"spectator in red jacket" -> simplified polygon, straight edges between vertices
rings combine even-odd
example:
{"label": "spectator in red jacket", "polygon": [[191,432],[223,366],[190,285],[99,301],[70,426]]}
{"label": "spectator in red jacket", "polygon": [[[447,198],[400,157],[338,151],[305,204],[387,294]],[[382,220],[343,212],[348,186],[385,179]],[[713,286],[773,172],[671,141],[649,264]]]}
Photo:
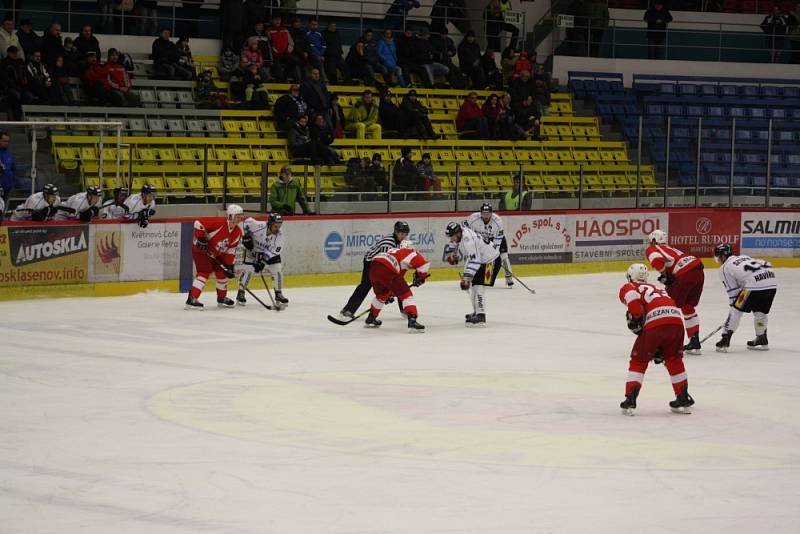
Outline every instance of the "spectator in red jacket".
{"label": "spectator in red jacket", "polygon": [[296,83],[302,82],[302,76],[300,66],[300,62],[294,54],[294,42],[287,28],[282,25],[280,13],[272,16],[272,23],[268,30],[269,38],[272,44],[272,49],[274,65],[274,77],[280,82],[285,82],[290,78]]}
{"label": "spectator in red jacket", "polygon": [[488,124],[487,120],[479,104],[477,103],[478,97],[477,93],[472,92],[468,94],[459,110],[456,120],[456,125],[458,132],[477,132],[477,139],[490,139]]}
{"label": "spectator in red jacket", "polygon": [[112,48],[108,50],[108,60],[104,67],[106,72],[106,76],[103,82],[103,86],[109,101],[113,106],[138,107],[140,104],[140,100],[137,94],[131,92],[132,83],[128,74],[125,68],[119,61],[119,54],[116,49]]}
{"label": "spectator in red jacket", "polygon": [[81,76],[86,93],[95,104],[104,105],[107,99],[107,95],[104,86],[104,82],[107,76],[105,66],[99,65],[97,55],[93,52],[88,52],[86,58],[86,66]]}

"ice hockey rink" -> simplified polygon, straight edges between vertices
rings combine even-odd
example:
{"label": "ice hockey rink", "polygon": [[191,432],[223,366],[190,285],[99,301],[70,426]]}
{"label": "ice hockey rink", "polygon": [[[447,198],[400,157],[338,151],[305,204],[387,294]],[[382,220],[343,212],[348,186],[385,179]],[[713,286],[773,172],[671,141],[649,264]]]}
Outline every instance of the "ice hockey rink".
{"label": "ice hockey rink", "polygon": [[[778,270],[780,287],[769,323],[770,352],[747,351],[745,341],[753,337],[752,316],[745,315],[728,354],[715,354],[711,338],[701,356],[686,356],[690,390],[697,403],[692,415],[671,414],[666,403],[674,398],[665,368],[650,364],[635,417],[623,417],[619,411],[632,341],[617,297],[624,273],[524,278],[538,293],[499,288],[488,291],[488,328],[467,330],[462,323],[470,303],[456,282],[431,282],[416,290],[426,334],[409,335],[395,305],[386,308],[380,330],[333,325],[324,318],[344,305],[352,287],[286,288],[291,307],[278,314],[255,304],[232,310],[212,309],[213,292],[201,297],[209,309],[201,313],[183,311],[184,295],[157,293],[98,299],[45,299],[0,303],[0,531],[4,533],[171,533],[175,532],[404,534],[661,532],[798,533],[800,524],[800,270]],[[715,270],[708,269],[700,313],[703,335],[725,319],[728,304]]]}

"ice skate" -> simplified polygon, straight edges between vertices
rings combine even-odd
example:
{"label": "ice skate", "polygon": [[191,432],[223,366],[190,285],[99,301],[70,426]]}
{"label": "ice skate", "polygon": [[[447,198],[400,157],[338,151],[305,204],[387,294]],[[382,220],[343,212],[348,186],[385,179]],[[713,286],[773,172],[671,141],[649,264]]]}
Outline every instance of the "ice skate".
{"label": "ice skate", "polygon": [[423,333],[425,330],[425,326],[421,324],[416,321],[416,315],[410,314],[412,315],[408,315],[408,326],[409,332],[414,333]]}
{"label": "ice skate", "polygon": [[757,335],[755,339],[747,341],[747,348],[751,350],[761,350],[765,351],[769,350],[767,335],[766,330],[763,334]]}
{"label": "ice skate", "polygon": [[730,345],[730,340],[733,332],[727,332],[723,333],[721,338],[716,344],[716,352],[727,353]]}
{"label": "ice skate", "polygon": [[369,313],[366,320],[365,321],[365,327],[370,328],[377,328],[381,326],[383,322],[371,313]]}
{"label": "ice skate", "polygon": [[243,289],[239,289],[237,293],[236,302],[238,305],[245,306],[247,301],[246,302],[245,292]]}
{"label": "ice skate", "polygon": [[227,297],[218,297],[217,300],[217,304],[219,308],[232,308],[235,306],[235,302],[231,299]]}
{"label": "ice skate", "polygon": [[466,318],[466,326],[471,327],[486,327],[486,318],[485,314],[481,313],[476,313]]}
{"label": "ice skate", "polygon": [[505,279],[506,279],[506,283],[509,288],[512,288],[514,284],[514,280],[513,280],[512,276],[508,275]]}
{"label": "ice skate", "polygon": [[677,413],[688,414],[692,413],[691,407],[694,405],[694,400],[688,393],[688,389],[686,385],[674,401],[670,401],[669,404],[670,408],[673,413]]}
{"label": "ice skate", "polygon": [[185,304],[185,310],[190,310],[203,311],[204,305],[196,298],[189,296]]}
{"label": "ice skate", "polygon": [[275,300],[279,303],[285,306],[288,305],[289,301],[288,299],[284,297],[284,296],[282,292],[283,291],[275,290]]}
{"label": "ice skate", "polygon": [[620,405],[621,410],[623,415],[633,416],[636,408],[636,402],[639,392],[640,388],[634,387],[632,391],[631,395],[626,396],[624,401]]}
{"label": "ice skate", "polygon": [[698,355],[701,354],[701,346],[699,338],[699,334],[696,334],[691,337],[689,341],[684,347],[684,352],[688,354]]}

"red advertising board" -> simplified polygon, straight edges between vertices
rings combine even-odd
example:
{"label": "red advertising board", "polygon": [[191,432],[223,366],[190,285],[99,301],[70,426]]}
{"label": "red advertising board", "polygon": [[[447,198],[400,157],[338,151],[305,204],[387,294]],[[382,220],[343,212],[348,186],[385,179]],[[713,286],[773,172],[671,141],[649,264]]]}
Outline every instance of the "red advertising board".
{"label": "red advertising board", "polygon": [[741,215],[738,210],[688,210],[670,212],[669,219],[669,244],[686,253],[701,257],[713,257],[713,248],[720,243],[728,243],[732,245],[735,253],[739,254],[740,240],[740,223]]}

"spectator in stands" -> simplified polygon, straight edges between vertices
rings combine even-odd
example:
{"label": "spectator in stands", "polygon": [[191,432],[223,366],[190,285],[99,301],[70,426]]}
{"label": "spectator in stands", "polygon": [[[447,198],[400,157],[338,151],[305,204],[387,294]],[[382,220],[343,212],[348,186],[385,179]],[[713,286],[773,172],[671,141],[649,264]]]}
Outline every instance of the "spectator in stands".
{"label": "spectator in stands", "polygon": [[377,72],[381,75],[384,81],[388,84],[389,82],[388,69],[382,64],[380,54],[379,55],[377,44],[374,38],[374,32],[368,28],[363,34],[360,39],[364,46],[364,56],[373,74]]}
{"label": "spectator in stands", "polygon": [[67,75],[74,77],[79,77],[85,65],[86,61],[85,56],[82,56],[78,50],[74,45],[72,37],[66,37],[64,40],[64,64],[69,74]]}
{"label": "spectator in stands", "polygon": [[281,168],[279,178],[271,187],[269,198],[272,212],[276,212],[282,215],[294,215],[296,203],[299,203],[303,214],[313,214],[309,207],[304,193],[299,185],[292,178],[292,172],[289,165],[286,165]]}
{"label": "spectator in stands", "polygon": [[533,71],[533,66],[531,62],[528,57],[528,53],[525,51],[521,51],[514,65],[514,71],[512,77],[514,79],[518,78],[522,70],[526,70],[530,73],[534,72]]}
{"label": "spectator in stands", "polygon": [[257,36],[252,36],[247,39],[246,45],[242,51],[242,58],[247,60],[248,65],[245,71],[249,70],[249,65],[254,65],[258,71],[259,76],[262,81],[268,81],[270,78],[269,64],[264,59],[258,38]]}
{"label": "spectator in stands", "polygon": [[549,115],[549,109],[551,101],[551,96],[549,88],[545,82],[546,78],[538,76],[534,78],[534,88],[533,97],[539,109],[540,115],[545,116]]}
{"label": "spectator in stands", "polygon": [[314,121],[310,129],[312,142],[314,146],[314,152],[320,164],[329,165],[338,165],[342,163],[337,151],[330,146],[335,140],[335,135],[327,120],[325,115],[318,113],[314,115]]}
{"label": "spectator in stands", "polygon": [[279,81],[284,82],[290,79],[296,83],[300,83],[302,79],[299,60],[293,55],[294,47],[294,42],[288,30],[282,24],[280,14],[273,14],[272,19],[272,25],[267,29],[272,46],[274,77]]}
{"label": "spectator in stands", "polygon": [[669,11],[664,7],[663,0],[654,0],[653,6],[645,12],[643,20],[647,23],[648,59],[664,59],[664,43],[666,39],[666,33],[668,24],[672,22],[673,18]]}
{"label": "spectator in stands", "polygon": [[477,102],[478,97],[476,92],[470,92],[464,100],[459,110],[456,120],[456,128],[459,133],[466,133],[478,139],[490,139],[489,129],[487,120]]}
{"label": "spectator in stands", "polygon": [[504,93],[499,99],[499,103],[500,111],[496,120],[497,127],[496,131],[497,138],[501,139],[516,140],[524,140],[527,136],[525,130],[518,126],[516,122],[512,107],[512,101],[510,93]]}
{"label": "spectator in stands", "polygon": [[243,30],[246,26],[252,22],[263,24],[266,16],[266,12],[259,18],[245,18],[245,14],[246,4],[239,0],[221,0],[219,10],[220,23],[222,32],[222,49],[226,50],[230,49],[236,53],[240,53],[246,36]]}
{"label": "spectator in stands", "polygon": [[[430,153],[424,153],[421,160],[417,165],[417,170],[422,179],[423,185],[423,189],[428,192],[433,191],[440,193],[442,189],[440,180],[433,170],[432,161]],[[431,198],[430,193],[424,196],[427,200]]]}
{"label": "spectator in stands", "polygon": [[89,52],[86,57],[87,61],[86,66],[81,77],[84,85],[84,89],[92,104],[97,105],[104,105],[107,99],[107,95],[104,86],[104,82],[107,76],[105,68],[99,64],[97,55],[93,52]]}
{"label": "spectator in stands", "polygon": [[339,103],[339,97],[335,94],[331,96],[331,105],[329,122],[332,126],[336,139],[344,138],[344,132],[346,121],[344,112],[342,107]]}
{"label": "spectator in stands", "polygon": [[192,74],[192,80],[195,76],[195,65],[189,44],[189,38],[184,36],[179,38],[176,44],[178,49],[179,54],[178,65],[184,69],[189,70]]}
{"label": "spectator in stands", "polygon": [[[312,61],[313,57],[309,54],[310,46],[307,35],[307,31],[302,27],[302,23],[300,17],[294,17],[289,32],[293,42],[293,50],[292,54],[299,66],[301,75],[309,65],[317,67],[321,69],[323,65],[314,65]],[[297,79],[298,82],[302,82],[302,77]]]}
{"label": "spectator in stands", "polygon": [[381,93],[379,108],[379,120],[383,130],[383,136],[389,138],[406,138],[404,126],[405,122],[402,114],[399,108],[392,100],[392,94],[388,89],[384,89]]}
{"label": "spectator in stands", "polygon": [[400,109],[404,123],[405,137],[419,139],[436,139],[431,122],[428,117],[428,109],[418,99],[416,90],[412,89],[402,98]]}
{"label": "spectator in stands", "polygon": [[23,60],[31,54],[36,49],[41,50],[41,38],[33,29],[32,22],[28,19],[23,19],[19,24],[19,30],[17,31],[17,35],[21,48],[18,58]]}
{"label": "spectator in stands", "polygon": [[77,49],[81,59],[85,59],[88,52],[93,51],[99,58],[101,54],[99,42],[93,33],[92,26],[86,23],[82,28],[80,34],[73,40],[73,46]]}
{"label": "spectator in stands", "polygon": [[343,83],[348,84],[352,83],[349,69],[343,58],[343,51],[341,37],[337,29],[336,21],[331,19],[322,35],[326,46],[324,54],[325,70],[328,81],[333,84],[338,84],[340,79],[338,74],[341,73]]}
{"label": "spectator in stands", "polygon": [[42,104],[47,104],[51,102],[51,96],[53,84],[48,71],[42,61],[42,54],[37,49],[30,55],[27,66],[29,84],[28,88],[35,99],[35,103]]}
{"label": "spectator in stands", "polygon": [[401,156],[395,163],[393,170],[393,189],[397,191],[424,191],[424,180],[417,168],[416,164],[413,160],[413,152],[412,147],[401,147]]}
{"label": "spectator in stands", "polygon": [[27,67],[24,61],[18,57],[19,50],[14,46],[9,46],[6,52],[6,56],[0,63],[0,88],[4,91],[6,100],[11,116],[13,120],[21,120],[22,114],[22,104],[32,103],[34,99],[28,88],[28,80]]}
{"label": "spectator in stands", "polygon": [[[134,23],[134,33],[141,35],[154,35],[158,30],[158,23],[157,0],[136,0],[132,13],[138,17],[138,23]],[[120,2],[119,6],[123,5]]]}
{"label": "spectator in stands", "polygon": [[176,43],[171,42],[171,31],[167,28],[162,28],[159,37],[155,39],[152,45],[152,57],[157,75],[163,79],[192,80],[195,72],[180,65],[180,53]]}
{"label": "spectator in stands", "polygon": [[412,83],[411,73],[414,62],[414,49],[417,38],[409,28],[406,28],[402,34],[397,35],[396,40],[396,47],[398,63],[403,72],[404,78],[409,84]]}
{"label": "spectator in stands", "polygon": [[782,54],[786,44],[786,36],[789,26],[789,15],[782,12],[780,5],[776,4],[772,7],[772,12],[765,17],[760,26],[762,30],[766,35],[766,44],[767,48],[770,52],[770,61],[773,63],[782,63]]}
{"label": "spectator in stands", "polygon": [[4,131],[0,131],[0,186],[3,189],[2,200],[7,202],[12,190],[15,186],[16,174],[16,165],[15,158],[9,147],[10,143],[10,136],[8,132]]}
{"label": "spectator in stands", "polygon": [[526,97],[534,95],[535,89],[535,84],[531,76],[530,72],[526,70],[522,70],[519,74],[520,74],[519,78],[512,80],[509,87],[509,91],[513,103],[519,102],[525,99]]}
{"label": "spectator in stands", "polygon": [[291,84],[289,93],[278,98],[275,103],[273,115],[280,131],[288,131],[291,126],[296,123],[297,119],[303,115],[307,115],[308,109],[307,104],[300,94],[300,86],[297,84]]}
{"label": "spectator in stands", "polygon": [[467,85],[467,81],[459,68],[454,64],[453,59],[457,53],[454,41],[449,37],[447,27],[441,29],[438,33],[432,33],[430,39],[433,55],[434,62],[443,64],[449,69],[448,81],[453,89],[465,89]]}
{"label": "spectator in stands", "polygon": [[530,210],[533,196],[526,186],[523,182],[521,174],[517,173],[514,178],[514,184],[511,190],[505,191],[501,198],[500,203],[499,210],[503,211]]}
{"label": "spectator in stands", "polygon": [[319,24],[317,19],[313,17],[309,19],[309,24],[307,32],[307,39],[309,46],[310,63],[320,70],[323,80],[325,77],[325,61],[326,43],[324,38],[319,29]]}
{"label": "spectator in stands", "polygon": [[791,63],[796,64],[800,64],[800,4],[796,4],[794,10],[789,13],[789,37],[792,50]]}
{"label": "spectator in stands", "polygon": [[482,107],[482,110],[487,122],[490,138],[495,139],[503,139],[505,138],[498,133],[499,126],[498,121],[503,109],[500,104],[500,99],[497,94],[491,94],[486,99]]}
{"label": "spectator in stands", "polygon": [[609,17],[608,4],[607,0],[584,0],[584,11],[588,25],[588,33],[589,55],[592,57],[599,57],[599,53],[604,33],[609,23]]}
{"label": "spectator in stands", "polygon": [[262,67],[266,72],[269,79],[271,67],[273,64],[272,45],[267,30],[264,26],[263,22],[258,22],[254,25],[252,34],[247,39],[246,44],[249,44],[251,38],[255,38],[257,41],[258,48],[261,53],[262,59]]}
{"label": "spectator in stands", "polygon": [[394,84],[398,84],[402,87],[406,87],[407,84],[403,76],[402,68],[398,65],[396,43],[391,29],[386,29],[383,33],[383,37],[377,46],[377,51],[380,58],[380,62],[387,72],[391,79],[386,79],[387,83]]}
{"label": "spectator in stands", "polygon": [[75,97],[70,85],[70,79],[71,74],[67,67],[63,56],[57,56],[54,63],[48,67],[53,84],[52,101],[53,105],[73,105],[75,102]]}
{"label": "spectator in stands", "polygon": [[502,31],[508,31],[511,35],[511,39],[510,46],[516,50],[519,30],[515,25],[504,22],[504,12],[510,10],[510,0],[506,0],[502,4],[500,0],[490,0],[484,11],[484,16],[486,21],[487,43],[487,47],[496,50],[501,50],[500,35]]}
{"label": "spectator in stands", "polygon": [[434,87],[435,81],[438,76],[446,77],[449,73],[448,67],[443,64],[434,61],[433,56],[433,49],[431,45],[429,32],[423,28],[414,42],[413,48],[414,64],[423,81],[424,86],[430,88]]}
{"label": "spectator in stands", "polygon": [[287,137],[289,153],[290,157],[294,160],[300,158],[310,159],[313,164],[320,164],[312,142],[308,125],[308,116],[304,114],[298,117],[294,125],[289,128]]}
{"label": "spectator in stands", "polygon": [[3,22],[2,26],[0,29],[0,57],[5,57],[8,47],[13,46],[19,50],[21,47],[18,36],[14,28],[14,21],[10,18],[6,18]]}
{"label": "spectator in stands", "polygon": [[111,105],[119,107],[139,107],[141,102],[138,95],[131,91],[132,85],[131,80],[125,68],[120,62],[120,56],[118,51],[114,47],[108,50],[107,60],[105,67],[106,75],[103,86],[106,93],[106,97]]}
{"label": "spectator in stands", "polygon": [[64,54],[63,42],[61,34],[61,26],[57,23],[52,23],[45,35],[42,41],[41,52],[41,60],[47,63],[52,62],[56,56]]}
{"label": "spectator in stands", "polygon": [[230,93],[234,100],[242,102],[247,102],[244,82],[245,74],[249,69],[251,62],[243,55],[238,58],[238,65],[230,73],[228,77]]}
{"label": "spectator in stands", "polygon": [[516,70],[516,65],[520,57],[520,52],[516,51],[512,47],[508,46],[501,52],[501,70],[503,81],[505,86],[508,86],[513,78],[518,74]]}
{"label": "spectator in stands", "polygon": [[373,102],[373,93],[369,90],[365,90],[360,101],[355,104],[351,109],[347,118],[346,131],[351,131],[356,139],[363,139],[367,137],[374,139],[381,139],[382,133],[381,124],[378,123],[378,107]]}
{"label": "spectator in stands", "polygon": [[458,47],[458,55],[460,68],[471,80],[473,89],[481,90],[485,88],[486,82],[483,71],[481,67],[481,54],[480,47],[476,41],[475,32],[469,31]]}
{"label": "spectator in stands", "polygon": [[541,115],[532,95],[528,95],[524,100],[518,102],[512,103],[512,108],[516,124],[526,132],[529,132],[534,140],[540,140],[540,121]]}
{"label": "spectator in stands", "polygon": [[218,68],[219,77],[225,81],[229,81],[232,73],[238,68],[240,61],[240,55],[236,54],[232,49],[224,49],[220,57]]}
{"label": "spectator in stands", "polygon": [[481,66],[488,88],[502,90],[502,76],[494,57],[494,51],[490,46],[481,57]]}
{"label": "spectator in stands", "polygon": [[321,114],[326,118],[330,116],[331,105],[330,94],[325,83],[321,78],[321,71],[317,68],[312,68],[308,77],[302,82],[300,93],[307,105],[309,114],[313,117],[317,114]]}
{"label": "spectator in stands", "polygon": [[358,41],[350,47],[346,61],[351,74],[355,78],[361,79],[365,85],[371,86],[375,85],[375,81],[372,68],[368,62],[365,53],[365,47],[363,41]]}
{"label": "spectator in stands", "polygon": [[419,0],[394,0],[387,12],[386,20],[388,24],[388,26],[396,30],[405,26],[405,20],[410,10],[421,6]]}
{"label": "spectator in stands", "polygon": [[366,157],[362,158],[354,157],[349,160],[345,172],[345,180],[352,192],[369,192],[376,191],[377,187],[372,174],[370,172],[370,160]]}
{"label": "spectator in stands", "polygon": [[386,176],[386,170],[382,162],[382,156],[378,153],[374,153],[368,169],[374,183],[379,188],[385,192],[388,188],[388,184]]}

